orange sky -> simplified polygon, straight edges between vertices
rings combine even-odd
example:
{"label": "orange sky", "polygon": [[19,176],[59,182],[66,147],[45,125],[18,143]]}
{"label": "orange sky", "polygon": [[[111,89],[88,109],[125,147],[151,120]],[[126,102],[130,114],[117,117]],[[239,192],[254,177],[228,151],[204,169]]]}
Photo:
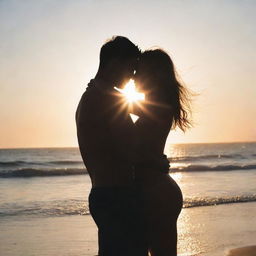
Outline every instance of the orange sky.
{"label": "orange sky", "polygon": [[171,131],[169,141],[177,143],[202,142],[256,141],[256,86],[255,68],[256,64],[256,33],[255,23],[256,1],[211,0],[185,1],[138,1],[121,2],[117,0],[59,1],[20,1],[0,1],[0,107],[0,147],[44,147],[77,146],[74,116],[79,99],[89,80],[94,77],[98,66],[99,50],[104,41],[114,35],[124,35],[144,49],[154,46],[159,46],[168,51],[172,58],[180,75],[187,86],[199,94],[194,101],[194,128],[186,133]]}

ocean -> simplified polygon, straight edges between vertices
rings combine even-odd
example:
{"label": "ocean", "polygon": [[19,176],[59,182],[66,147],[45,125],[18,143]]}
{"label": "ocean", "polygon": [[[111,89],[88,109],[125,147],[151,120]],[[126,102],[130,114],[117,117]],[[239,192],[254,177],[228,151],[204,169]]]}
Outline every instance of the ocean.
{"label": "ocean", "polygon": [[[37,148],[35,149],[0,149],[0,224],[6,232],[10,232],[10,225],[17,225],[16,221],[38,221],[42,223],[47,220],[54,219],[56,223],[69,217],[90,216],[87,199],[91,185],[90,180],[82,161],[78,148]],[[167,144],[165,152],[170,160],[170,174],[180,186],[184,197],[184,213],[179,225],[181,228],[189,221],[184,219],[184,214],[189,213],[206,214],[203,218],[207,219],[209,209],[217,212],[221,209],[232,209],[227,207],[232,204],[234,211],[240,211],[242,215],[249,208],[252,215],[248,221],[255,215],[256,206],[256,142],[251,143],[226,143],[204,144]],[[181,232],[179,249],[183,256],[189,250],[191,255],[201,255],[203,249],[197,243],[198,247],[185,247],[190,249],[183,250],[189,235]],[[8,250],[13,253],[15,246],[8,239],[9,243],[5,241],[6,237],[1,233],[0,249],[7,250],[4,255],[52,255],[48,254],[29,254],[7,254]],[[248,223],[247,231],[252,227],[256,229],[255,223]],[[209,248],[204,250],[204,256]],[[93,255],[91,254],[76,254],[80,255]],[[77,255],[75,254],[61,254],[65,255]],[[189,212],[190,208],[195,210]],[[221,210],[222,214],[226,210]]]}

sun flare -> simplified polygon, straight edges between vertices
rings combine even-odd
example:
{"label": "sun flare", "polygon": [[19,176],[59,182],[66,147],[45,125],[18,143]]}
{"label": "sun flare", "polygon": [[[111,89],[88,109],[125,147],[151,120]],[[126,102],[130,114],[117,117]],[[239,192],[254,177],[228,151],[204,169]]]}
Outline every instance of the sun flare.
{"label": "sun flare", "polygon": [[122,89],[115,87],[115,89],[122,93],[125,97],[127,101],[127,102],[131,103],[143,100],[145,99],[145,97],[144,93],[139,93],[136,89],[135,83],[133,79],[130,79],[128,83],[125,85],[123,89]]}

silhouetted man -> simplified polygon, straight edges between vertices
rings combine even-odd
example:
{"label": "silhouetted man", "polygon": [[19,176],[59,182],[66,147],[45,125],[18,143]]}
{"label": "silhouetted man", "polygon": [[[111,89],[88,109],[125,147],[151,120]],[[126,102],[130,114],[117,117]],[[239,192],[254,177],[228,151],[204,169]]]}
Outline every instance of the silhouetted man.
{"label": "silhouetted man", "polygon": [[100,63],[98,71],[94,79],[91,80],[79,103],[76,115],[78,142],[81,154],[86,167],[92,182],[92,187],[89,198],[89,206],[91,214],[98,226],[99,256],[137,256],[147,255],[142,215],[140,211],[140,197],[134,182],[133,149],[133,137],[134,125],[129,115],[128,110],[123,99],[115,89],[114,91],[114,86],[122,87],[133,75],[140,52],[138,48],[130,41],[124,37],[117,36],[102,46],[100,54]]}

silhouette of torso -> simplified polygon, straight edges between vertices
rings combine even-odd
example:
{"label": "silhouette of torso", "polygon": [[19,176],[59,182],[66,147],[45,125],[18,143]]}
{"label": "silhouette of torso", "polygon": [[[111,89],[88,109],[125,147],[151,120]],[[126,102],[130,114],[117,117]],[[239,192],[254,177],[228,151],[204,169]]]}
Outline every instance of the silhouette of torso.
{"label": "silhouette of torso", "polygon": [[100,84],[95,85],[95,81],[91,80],[79,103],[76,114],[77,132],[80,151],[87,170],[91,178],[93,187],[125,186],[131,184],[133,179],[132,158],[131,154],[133,151],[134,125],[126,109],[123,105],[122,97],[113,89],[105,91],[100,89]]}
{"label": "silhouette of torso", "polygon": [[141,114],[140,117],[135,124],[136,138],[135,137],[136,157],[136,161],[138,164],[138,166],[143,166],[138,173],[141,179],[145,180],[148,178],[163,174],[165,170],[159,170],[162,165],[165,143],[171,127],[172,121],[172,117],[170,108],[164,108],[156,106],[151,107],[147,106],[147,111]]}

